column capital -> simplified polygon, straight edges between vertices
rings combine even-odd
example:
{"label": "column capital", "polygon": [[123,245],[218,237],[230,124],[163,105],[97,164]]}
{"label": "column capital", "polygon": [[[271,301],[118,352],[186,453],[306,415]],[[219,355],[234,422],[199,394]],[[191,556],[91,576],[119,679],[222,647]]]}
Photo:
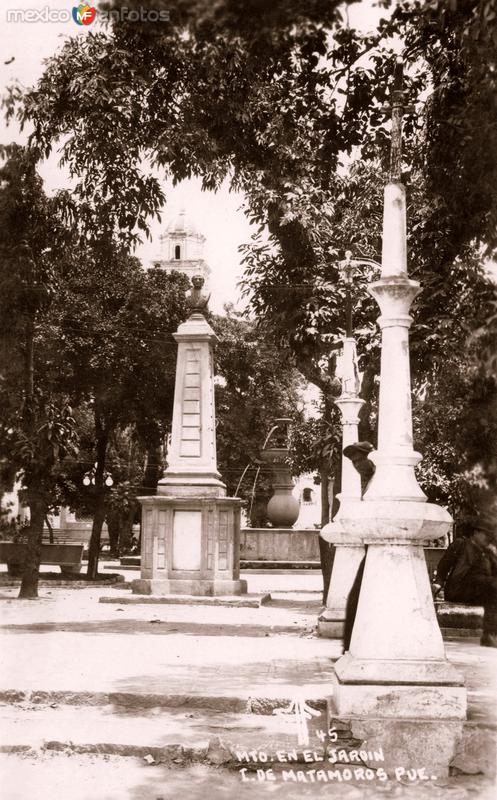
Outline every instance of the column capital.
{"label": "column capital", "polygon": [[[409,279],[404,275],[383,277],[373,283],[368,287],[368,291],[374,298],[378,304],[382,313],[384,318],[395,317],[402,320],[408,318],[409,313],[412,303],[419,293],[422,291],[419,282]],[[402,322],[398,324],[406,325]]]}
{"label": "column capital", "polygon": [[350,397],[343,395],[335,399],[335,404],[340,410],[342,417],[343,424],[353,424],[357,425],[359,421],[359,417],[358,417],[360,410],[365,403],[365,401],[357,397]]}

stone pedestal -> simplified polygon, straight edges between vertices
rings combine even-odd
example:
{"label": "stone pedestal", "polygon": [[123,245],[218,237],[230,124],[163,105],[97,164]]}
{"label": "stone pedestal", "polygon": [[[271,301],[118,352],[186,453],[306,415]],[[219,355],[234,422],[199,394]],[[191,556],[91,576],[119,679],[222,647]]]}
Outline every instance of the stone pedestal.
{"label": "stone pedestal", "polygon": [[171,442],[168,454],[168,466],[158,486],[156,497],[139,497],[142,507],[141,579],[132,583],[132,593],[157,595],[182,594],[207,596],[246,593],[248,584],[239,578],[240,499],[225,498],[226,490],[217,470],[215,431],[214,378],[212,345],[216,337],[204,316],[194,308],[194,312],[186,322],[180,325],[175,336],[178,348]]}
{"label": "stone pedestal", "polygon": [[158,497],[141,498],[142,508],[142,538],[141,579],[133,582],[132,591],[136,594],[183,594],[208,596],[246,593],[247,583],[239,578],[240,499],[201,497],[196,498],[168,497]]}

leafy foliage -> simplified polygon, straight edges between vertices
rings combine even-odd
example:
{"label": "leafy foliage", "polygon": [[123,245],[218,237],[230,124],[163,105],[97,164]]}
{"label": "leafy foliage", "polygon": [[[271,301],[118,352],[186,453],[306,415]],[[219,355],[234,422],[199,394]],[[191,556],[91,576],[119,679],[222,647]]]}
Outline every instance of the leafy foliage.
{"label": "leafy foliage", "polygon": [[[264,514],[264,508],[271,493],[269,475],[260,460],[260,454],[276,418],[292,417],[294,426],[302,423],[302,415],[298,408],[301,403],[302,380],[294,365],[291,353],[278,350],[257,326],[235,314],[224,317],[214,317],[213,324],[219,339],[216,348],[216,399],[218,467],[230,495],[243,498],[254,512]],[[254,509],[253,502],[254,496],[257,501]]]}
{"label": "leafy foliage", "polygon": [[[363,34],[347,24],[347,5],[307,0],[220,2],[169,0],[170,22],[160,24],[115,23],[105,32],[70,40],[50,62],[39,84],[22,99],[13,88],[7,101],[7,110],[34,124],[33,145],[41,157],[62,142],[63,161],[77,178],[77,206],[66,198],[65,208],[80,230],[96,240],[116,236],[133,242],[147,227],[147,216],[160,208],[164,199],[159,180],[147,169],[149,162],[177,181],[198,174],[205,189],[215,189],[226,179],[246,196],[246,215],[260,229],[243,253],[253,307],[278,344],[291,349],[301,372],[322,389],[329,401],[333,388],[334,357],[329,354],[343,330],[344,289],[336,264],[349,247],[355,254],[379,259],[381,187],[384,182],[388,140],[384,103],[388,100],[395,41],[405,40],[408,101],[426,97],[405,120],[406,179],[409,187],[411,273],[423,283],[412,332],[413,375],[416,395],[435,397],[434,386],[452,363],[464,384],[467,365],[456,357],[488,317],[493,290],[481,271],[481,254],[495,248],[496,118],[496,0],[434,0],[430,2],[382,3],[386,13],[375,34]],[[367,415],[374,406],[378,351],[374,304],[362,291],[371,274],[366,271],[359,279],[354,311],[367,405],[361,435],[372,436]]]}

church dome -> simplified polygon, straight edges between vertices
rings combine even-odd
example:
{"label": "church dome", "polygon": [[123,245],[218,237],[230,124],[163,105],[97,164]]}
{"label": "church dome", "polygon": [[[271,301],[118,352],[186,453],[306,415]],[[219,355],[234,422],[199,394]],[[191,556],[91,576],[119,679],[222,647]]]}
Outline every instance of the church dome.
{"label": "church dome", "polygon": [[198,235],[198,230],[192,219],[186,215],[185,209],[181,209],[178,215],[169,222],[166,229],[167,233],[183,233],[187,235]]}

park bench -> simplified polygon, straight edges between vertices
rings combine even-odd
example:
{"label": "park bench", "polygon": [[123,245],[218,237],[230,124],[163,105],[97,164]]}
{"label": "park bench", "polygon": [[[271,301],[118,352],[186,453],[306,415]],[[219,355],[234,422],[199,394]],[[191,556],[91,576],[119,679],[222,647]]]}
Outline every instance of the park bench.
{"label": "park bench", "polygon": [[[81,567],[84,546],[79,544],[58,544],[42,544],[40,564],[60,566],[62,575],[70,575],[79,574]],[[26,544],[21,542],[0,541],[0,563],[6,563],[8,567],[8,574],[13,577],[19,577],[22,573],[26,550]]]}

